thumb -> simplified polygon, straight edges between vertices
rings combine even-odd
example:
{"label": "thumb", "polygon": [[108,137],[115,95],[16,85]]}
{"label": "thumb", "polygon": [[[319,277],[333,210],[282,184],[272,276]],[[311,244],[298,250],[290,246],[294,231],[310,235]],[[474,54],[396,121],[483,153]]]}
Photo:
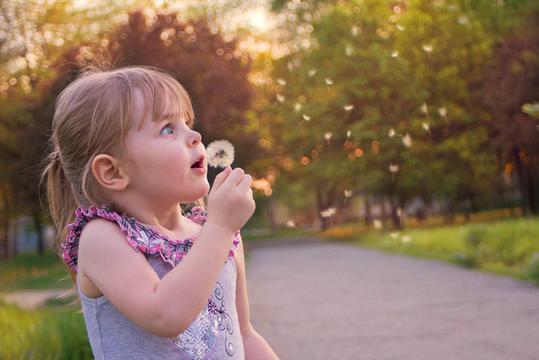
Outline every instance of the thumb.
{"label": "thumb", "polygon": [[230,165],[217,175],[213,183],[212,190],[219,188],[221,185],[231,172],[232,170],[230,166]]}

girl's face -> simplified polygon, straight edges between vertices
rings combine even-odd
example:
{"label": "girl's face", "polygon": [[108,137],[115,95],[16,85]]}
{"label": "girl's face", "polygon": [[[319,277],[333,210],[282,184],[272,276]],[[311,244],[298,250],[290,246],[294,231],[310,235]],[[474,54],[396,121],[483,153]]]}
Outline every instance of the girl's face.
{"label": "girl's face", "polygon": [[[134,124],[127,134],[126,141],[127,150],[130,160],[127,170],[131,181],[131,189],[140,194],[148,200],[165,204],[174,204],[194,201],[201,198],[207,194],[210,187],[207,177],[207,159],[203,160],[201,168],[192,168],[192,165],[205,155],[205,148],[201,141],[201,134],[189,128],[186,123],[187,119],[180,118],[180,114],[174,114],[176,108],[168,103],[163,114],[168,116],[157,121],[151,118],[151,110],[143,120],[144,104],[144,99],[141,92],[137,90],[134,94],[133,105],[134,116],[133,120]],[[137,130],[142,120],[143,126]]]}

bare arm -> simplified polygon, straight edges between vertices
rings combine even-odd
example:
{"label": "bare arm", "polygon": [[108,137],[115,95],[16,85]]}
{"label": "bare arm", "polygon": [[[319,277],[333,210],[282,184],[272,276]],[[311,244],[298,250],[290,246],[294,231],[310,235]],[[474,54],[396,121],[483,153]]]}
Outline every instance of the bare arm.
{"label": "bare arm", "polygon": [[142,254],[133,249],[127,242],[124,235],[116,224],[102,219],[96,219],[87,224],[82,232],[79,247],[79,267],[122,314],[142,328],[159,336],[173,337],[183,332],[195,319],[206,303],[214,287],[232,244],[233,232],[213,223],[205,223],[192,247],[181,263],[160,279]]}

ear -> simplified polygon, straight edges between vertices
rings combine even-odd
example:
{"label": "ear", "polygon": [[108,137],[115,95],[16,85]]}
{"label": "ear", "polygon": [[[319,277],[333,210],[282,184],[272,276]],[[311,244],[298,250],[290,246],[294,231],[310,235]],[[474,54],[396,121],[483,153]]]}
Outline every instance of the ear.
{"label": "ear", "polygon": [[98,183],[108,190],[118,191],[122,191],[126,189],[130,182],[130,178],[123,168],[120,165],[120,161],[116,158],[107,154],[99,154],[92,160],[91,169],[93,174]]}

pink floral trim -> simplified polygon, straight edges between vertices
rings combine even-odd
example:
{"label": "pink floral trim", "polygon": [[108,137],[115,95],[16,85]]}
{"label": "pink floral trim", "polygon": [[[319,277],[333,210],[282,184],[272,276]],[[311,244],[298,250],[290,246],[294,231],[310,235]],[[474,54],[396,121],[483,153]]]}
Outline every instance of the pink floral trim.
{"label": "pink floral trim", "polygon": [[[92,206],[88,208],[80,207],[75,210],[75,219],[72,223],[67,225],[67,235],[65,240],[61,245],[61,256],[63,260],[75,273],[77,272],[78,246],[82,230],[87,223],[92,220],[98,218],[102,218],[117,223],[122,231],[126,236],[128,243],[136,250],[148,255],[155,255],[159,254],[164,261],[175,267],[189,251],[197,237],[197,234],[183,240],[179,240],[171,239],[165,235],[161,234],[155,229],[147,225],[141,223],[133,217],[129,217],[124,213],[120,215],[105,204],[100,207]],[[192,208],[185,216],[198,224],[203,225],[207,218],[207,211],[202,207],[198,205]],[[234,256],[234,251],[237,250],[241,238],[240,230],[237,230],[233,241],[233,245],[229,252],[229,257]]]}

